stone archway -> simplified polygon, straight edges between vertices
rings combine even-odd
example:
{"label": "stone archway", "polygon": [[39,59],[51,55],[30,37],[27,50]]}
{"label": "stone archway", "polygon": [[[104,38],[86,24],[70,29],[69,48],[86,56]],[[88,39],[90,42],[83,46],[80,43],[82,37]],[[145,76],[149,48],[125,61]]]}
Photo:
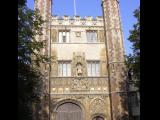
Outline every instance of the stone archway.
{"label": "stone archway", "polygon": [[104,120],[104,118],[100,116],[96,116],[91,120]]}
{"label": "stone archway", "polygon": [[70,102],[66,102],[62,104],[57,107],[56,112],[56,120],[82,120],[82,110],[80,106],[74,103]]}

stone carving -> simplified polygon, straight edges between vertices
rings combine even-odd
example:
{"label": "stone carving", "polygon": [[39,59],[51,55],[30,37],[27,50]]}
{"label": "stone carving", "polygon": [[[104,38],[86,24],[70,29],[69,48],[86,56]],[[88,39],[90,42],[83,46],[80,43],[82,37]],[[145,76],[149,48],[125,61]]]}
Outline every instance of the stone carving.
{"label": "stone carving", "polygon": [[103,17],[97,16],[94,20],[94,18],[90,16],[89,18],[89,16],[84,18],[79,17],[81,16],[75,16],[74,18],[67,16],[69,17],[63,16],[59,17],[61,16],[52,16],[52,18],[55,22],[51,24],[56,25],[66,25],[64,24],[71,25],[76,25],[89,26],[87,25],[97,26],[98,28],[98,26],[103,24]]}
{"label": "stone carving", "polygon": [[[93,92],[91,93],[98,92],[103,92],[107,91],[108,81],[107,83],[108,78],[106,77],[93,78],[89,77],[62,77],[58,78],[60,77],[53,77],[55,78],[51,78],[51,86],[52,90],[54,87],[56,90],[51,92],[56,93],[57,93],[59,88],[63,88],[63,89],[65,93],[69,93],[76,92],[76,90],[82,90],[83,93],[84,92]],[[100,89],[101,87],[101,90],[97,90],[97,89],[98,85]],[[94,88],[92,91],[91,88]],[[106,88],[106,90],[103,89]],[[65,90],[68,89],[68,91]],[[81,92],[81,91],[77,91],[80,92]]]}
{"label": "stone carving", "polygon": [[62,98],[58,97],[54,97],[54,98],[51,97],[52,104],[53,103],[60,101]]}
{"label": "stone carving", "polygon": [[54,49],[52,49],[51,54],[51,64],[52,62],[51,67],[52,72],[50,73],[52,73],[51,76],[57,76],[58,74],[58,68],[57,55],[57,51]]}
{"label": "stone carving", "polygon": [[99,30],[99,40],[100,42],[104,42],[105,39],[104,34],[104,30]]}
{"label": "stone carving", "polygon": [[57,30],[53,29],[52,30],[51,35],[52,38],[52,42],[56,42],[57,40]]}
{"label": "stone carving", "polygon": [[88,81],[86,79],[82,78],[73,78],[72,85],[72,89],[75,90],[87,90],[88,88]]}
{"label": "stone carving", "polygon": [[91,114],[101,113],[105,113],[106,109],[105,111],[105,105],[104,101],[99,98],[97,98],[93,100],[90,105]]}
{"label": "stone carving", "polygon": [[93,25],[96,25],[97,23],[97,21],[95,19],[93,22]]}
{"label": "stone carving", "polygon": [[100,70],[100,74],[103,76],[107,75],[107,66],[106,57],[106,53],[105,48],[103,48],[101,49],[100,58],[100,65],[101,69]]}
{"label": "stone carving", "polygon": [[81,63],[77,63],[76,68],[77,68],[76,75],[77,76],[79,77],[82,76],[83,71],[82,64]]}
{"label": "stone carving", "polygon": [[73,55],[72,68],[72,76],[77,77],[82,77],[87,75],[87,69],[86,65],[85,54],[80,52],[75,53],[74,51]]}
{"label": "stone carving", "polygon": [[87,79],[81,77],[83,77],[87,75],[86,61],[85,58],[85,54],[80,52],[76,52],[76,54],[74,51],[73,55],[72,68],[72,75],[76,77],[74,79],[73,77],[72,83],[71,81],[72,87],[71,86],[72,90],[87,90],[88,88],[88,83]]}
{"label": "stone carving", "polygon": [[81,37],[81,32],[76,32],[76,37]]}
{"label": "stone carving", "polygon": [[86,24],[86,21],[83,21],[81,22],[83,26],[84,25]]}

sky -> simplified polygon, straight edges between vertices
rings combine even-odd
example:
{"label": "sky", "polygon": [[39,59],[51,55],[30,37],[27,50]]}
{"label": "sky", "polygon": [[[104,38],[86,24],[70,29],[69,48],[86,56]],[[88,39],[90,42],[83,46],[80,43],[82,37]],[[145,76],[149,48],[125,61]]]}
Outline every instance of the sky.
{"label": "sky", "polygon": [[[120,2],[120,12],[122,24],[123,36],[124,40],[125,54],[127,55],[131,53],[132,53],[132,48],[131,50],[132,45],[127,39],[129,36],[130,35],[129,30],[132,30],[133,28],[133,24],[136,23],[136,20],[133,15],[134,10],[138,8],[140,4],[140,0],[119,0]],[[102,16],[101,0],[75,0],[76,2],[76,11],[77,15],[84,17],[85,16],[93,16],[94,18],[97,16]],[[52,14],[54,15],[63,16],[63,15],[74,16],[74,0],[53,0],[52,10]],[[34,9],[34,0],[27,0],[27,5],[30,9]]]}

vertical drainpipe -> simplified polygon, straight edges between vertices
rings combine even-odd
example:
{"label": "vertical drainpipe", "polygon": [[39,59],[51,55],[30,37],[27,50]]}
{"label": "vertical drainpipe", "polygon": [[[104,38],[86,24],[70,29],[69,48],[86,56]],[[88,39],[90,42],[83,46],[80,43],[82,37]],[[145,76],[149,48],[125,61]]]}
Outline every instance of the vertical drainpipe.
{"label": "vertical drainpipe", "polygon": [[106,52],[107,65],[106,68],[107,66],[108,78],[108,87],[109,93],[110,107],[111,120],[113,120],[113,114],[112,111],[113,113],[112,102],[111,89],[111,85],[110,72],[109,56],[108,55],[109,51],[108,53],[108,46],[106,45],[108,45],[107,41],[106,30],[106,23],[105,25],[106,22],[104,10],[104,0],[102,0],[102,5],[101,3],[103,15],[104,27],[105,40]]}

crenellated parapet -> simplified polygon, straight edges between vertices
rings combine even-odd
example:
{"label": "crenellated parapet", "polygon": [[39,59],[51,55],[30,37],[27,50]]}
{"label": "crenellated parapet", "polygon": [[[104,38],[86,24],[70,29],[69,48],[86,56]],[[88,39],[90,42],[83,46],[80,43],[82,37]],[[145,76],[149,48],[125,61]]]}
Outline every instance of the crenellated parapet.
{"label": "crenellated parapet", "polygon": [[70,16],[52,16],[52,20],[50,21],[52,21],[52,25],[65,25],[80,26],[103,26],[103,18],[104,17],[98,16],[95,18],[94,18],[91,16],[87,16],[83,17],[77,16],[72,17]]}

